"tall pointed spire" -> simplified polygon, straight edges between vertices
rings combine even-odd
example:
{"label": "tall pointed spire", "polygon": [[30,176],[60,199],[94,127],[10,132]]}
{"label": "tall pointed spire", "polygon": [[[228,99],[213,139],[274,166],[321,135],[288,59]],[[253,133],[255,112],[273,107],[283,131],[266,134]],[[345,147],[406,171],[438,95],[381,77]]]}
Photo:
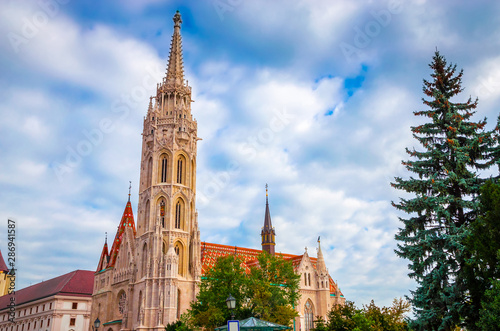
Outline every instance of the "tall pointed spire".
{"label": "tall pointed spire", "polygon": [[320,274],[328,272],[327,271],[327,270],[324,258],[322,252],[320,242],[320,237],[318,237],[318,243],[317,262],[317,270]]}
{"label": "tall pointed spire", "polygon": [[166,77],[167,82],[173,82],[176,84],[183,84],[184,82],[183,59],[182,48],[182,40],[181,36],[180,31],[182,20],[179,11],[177,11],[173,18],[174,24],[174,30],[172,38],[169,59]]}
{"label": "tall pointed spire", "polygon": [[102,270],[107,268],[107,265],[109,261],[109,257],[107,239],[107,231],[105,234],[105,241],[100,258],[98,266],[96,272],[98,272]]}
{"label": "tall pointed spire", "polygon": [[266,251],[272,255],[276,254],[275,253],[275,230],[272,226],[271,218],[270,214],[268,198],[268,186],[266,183],[266,207],[265,214],[264,225],[261,232],[262,242],[262,250]]}
{"label": "tall pointed spire", "polygon": [[111,267],[115,265],[116,260],[125,231],[126,227],[130,227],[132,230],[135,237],[136,232],[135,225],[132,208],[130,200],[130,190],[129,193],[129,199],[124,210],[121,221],[119,226],[114,240],[112,246],[109,256],[110,260],[107,267]]}

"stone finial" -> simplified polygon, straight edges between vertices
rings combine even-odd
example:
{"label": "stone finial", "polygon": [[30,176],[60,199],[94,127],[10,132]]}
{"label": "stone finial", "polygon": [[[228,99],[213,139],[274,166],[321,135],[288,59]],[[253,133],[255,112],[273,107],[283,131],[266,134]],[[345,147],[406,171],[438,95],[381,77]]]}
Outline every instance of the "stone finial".
{"label": "stone finial", "polygon": [[174,24],[174,28],[178,27],[179,29],[182,22],[181,15],[178,9],[176,12],[176,13],[173,18]]}

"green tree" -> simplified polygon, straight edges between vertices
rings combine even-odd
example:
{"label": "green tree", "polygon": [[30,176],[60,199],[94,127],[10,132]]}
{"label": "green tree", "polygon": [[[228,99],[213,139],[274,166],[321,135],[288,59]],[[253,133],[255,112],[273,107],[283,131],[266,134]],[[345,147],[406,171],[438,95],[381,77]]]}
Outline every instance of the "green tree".
{"label": "green tree", "polygon": [[[469,234],[465,242],[465,246],[470,258],[466,266],[467,284],[469,291],[469,311],[467,322],[468,329],[483,329],[484,322],[479,323],[480,316],[491,316],[492,306],[495,300],[495,287],[492,280],[500,279],[500,261],[499,257],[500,247],[500,209],[500,185],[498,181],[488,180],[481,188],[479,199],[479,214],[477,220],[471,225]],[[489,313],[484,312],[486,306],[488,306]]]}
{"label": "green tree", "polygon": [[486,291],[482,303],[483,305],[480,311],[480,316],[479,320],[477,324],[478,328],[485,331],[494,330],[498,329],[500,322],[500,282],[498,279],[492,281],[492,287]]}
{"label": "green tree", "polygon": [[402,299],[395,299],[391,307],[384,307],[380,308],[376,306],[373,300],[362,309],[358,309],[352,301],[346,301],[345,305],[337,305],[333,307],[329,313],[329,319],[326,328],[331,331],[356,330],[362,331],[366,330],[375,331],[401,331],[408,330],[408,326],[405,320],[405,314],[409,312],[410,308],[410,303]]}
{"label": "green tree", "polygon": [[230,317],[225,301],[230,293],[236,300],[237,306],[234,312],[236,319],[243,319],[253,316],[284,325],[290,325],[294,317],[298,316],[293,307],[300,297],[298,292],[300,277],[294,273],[292,263],[279,256],[272,256],[265,252],[258,256],[258,267],[252,267],[248,275],[243,267],[243,261],[233,256],[220,257],[213,268],[207,272],[201,281],[200,288],[196,301],[192,303],[189,311],[190,321],[194,326],[201,327],[211,330],[224,324]]}
{"label": "green tree", "polygon": [[403,162],[407,169],[418,176],[407,179],[396,177],[391,186],[415,195],[410,199],[401,198],[399,203],[392,203],[396,208],[410,215],[408,219],[400,218],[404,225],[395,237],[399,242],[396,252],[399,256],[409,260],[410,277],[416,280],[417,288],[412,294],[411,302],[413,306],[416,319],[412,324],[417,330],[449,330],[454,328],[468,312],[466,307],[467,291],[465,284],[464,268],[466,257],[463,247],[469,225],[475,220],[478,202],[473,198],[478,195],[483,180],[476,174],[476,170],[488,168],[491,164],[489,147],[494,143],[491,132],[484,131],[486,119],[474,123],[471,119],[478,100],[472,101],[470,97],[465,103],[453,102],[453,98],[462,92],[461,84],[463,71],[456,73],[456,65],[448,65],[443,56],[436,52],[430,67],[433,71],[430,81],[424,80],[423,91],[427,98],[422,101],[429,109],[413,112],[417,116],[428,117],[428,122],[411,128],[414,137],[423,148],[419,151],[412,149],[405,150],[413,159]]}
{"label": "green tree", "polygon": [[297,302],[300,295],[298,291],[299,289],[300,276],[294,273],[292,262],[283,259],[280,255],[272,256],[266,252],[264,252],[258,256],[259,267],[252,267],[249,277],[249,307],[253,316],[272,322],[289,326],[294,318],[298,315],[293,307]]}
{"label": "green tree", "polygon": [[197,327],[203,327],[208,330],[212,330],[216,327],[223,325],[231,316],[226,304],[226,300],[230,294],[236,299],[237,306],[234,312],[237,318],[241,319],[247,317],[247,310],[244,305],[248,297],[248,282],[246,272],[242,265],[243,261],[233,256],[227,256],[218,259],[214,267],[208,271],[201,281],[200,290],[197,296],[197,300],[191,303],[191,308],[189,312],[190,318],[190,322]]}

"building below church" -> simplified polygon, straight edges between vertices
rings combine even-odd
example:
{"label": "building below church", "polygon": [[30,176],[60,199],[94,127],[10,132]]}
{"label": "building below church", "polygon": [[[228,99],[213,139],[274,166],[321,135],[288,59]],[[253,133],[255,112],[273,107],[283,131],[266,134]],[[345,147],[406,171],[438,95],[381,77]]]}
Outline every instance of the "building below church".
{"label": "building below church", "polygon": [[[189,309],[198,292],[201,277],[215,262],[218,257],[231,254],[235,254],[243,259],[248,266],[252,265],[261,250],[201,242],[196,205],[196,177],[197,143],[200,139],[197,135],[197,123],[191,112],[191,88],[184,78],[181,31],[182,20],[179,11],[173,16],[174,26],[166,75],[157,86],[156,95],[151,97],[143,124],[137,223],[135,221],[129,197],[110,250],[105,242],[95,275],[92,299],[91,322],[99,318],[104,331],[133,330],[164,330],[165,325],[176,321],[182,313]],[[300,291],[302,296],[296,308],[300,316],[294,323],[296,330],[309,330],[313,325],[313,319],[317,316],[325,317],[334,304],[343,304],[345,300],[337,285],[328,273],[318,240],[318,258],[309,257],[307,251],[302,255],[282,254],[284,258],[292,261],[296,273],[301,275]],[[275,230],[272,226],[267,193],[264,226],[261,233],[262,250],[275,255]]]}
{"label": "building below church", "polygon": [[73,331],[88,331],[90,326],[90,317],[94,272],[85,270],[77,270],[16,291],[14,295],[15,299],[14,322],[10,321],[10,306],[11,295],[0,296],[0,331],[29,331],[33,330],[50,331],[68,330]]}

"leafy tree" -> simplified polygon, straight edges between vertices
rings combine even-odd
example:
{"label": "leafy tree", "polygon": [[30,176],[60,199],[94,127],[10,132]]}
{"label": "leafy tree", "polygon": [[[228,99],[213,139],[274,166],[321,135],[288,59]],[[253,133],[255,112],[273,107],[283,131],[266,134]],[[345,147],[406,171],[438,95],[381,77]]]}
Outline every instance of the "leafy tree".
{"label": "leafy tree", "polygon": [[289,326],[293,318],[298,315],[292,306],[298,301],[300,295],[298,291],[299,287],[300,276],[294,273],[292,262],[284,260],[281,256],[272,256],[265,251],[258,257],[259,267],[252,267],[249,277],[249,307],[253,316],[272,322]]}
{"label": "leafy tree", "polygon": [[236,317],[240,319],[247,317],[247,310],[244,306],[248,297],[248,284],[246,272],[242,265],[243,261],[234,256],[227,256],[218,259],[216,265],[207,272],[200,285],[200,290],[197,296],[197,300],[191,303],[191,308],[189,313],[191,322],[194,326],[201,327],[212,330],[216,327],[223,325],[231,316],[226,304],[226,300],[230,294],[236,299],[237,306],[234,312]]}
{"label": "leafy tree", "polygon": [[[346,301],[345,305],[337,305],[333,307],[329,313],[329,317],[326,329],[330,331],[351,330],[357,330],[362,331],[366,330],[400,331],[407,330],[408,326],[404,315],[410,311],[410,303],[402,299],[394,299],[392,307],[386,307],[378,308],[372,299],[370,304],[363,307],[363,309],[358,309],[352,301]],[[317,327],[315,328],[319,331],[323,331]]]}
{"label": "leafy tree", "polygon": [[166,331],[192,331],[192,329],[187,325],[185,321],[182,320],[182,316],[181,319],[175,322],[169,323],[165,328]]}
{"label": "leafy tree", "polygon": [[483,302],[483,306],[480,312],[480,318],[477,324],[480,330],[495,330],[499,328],[500,322],[500,280],[496,280],[492,281],[492,285],[491,289],[487,290],[485,294]]}
{"label": "leafy tree", "polygon": [[265,252],[258,257],[259,266],[251,268],[250,273],[246,275],[246,270],[242,267],[243,261],[233,256],[220,257],[214,266],[202,279],[196,301],[192,303],[189,311],[190,321],[194,326],[201,327],[211,330],[224,324],[230,317],[225,301],[230,293],[236,300],[237,306],[234,312],[236,318],[240,320],[252,316],[280,324],[290,325],[294,317],[298,316],[293,307],[299,297],[299,286],[300,276],[295,274],[291,262],[285,260],[279,256],[272,256]]}
{"label": "leafy tree", "polygon": [[317,319],[313,321],[314,323],[314,328],[311,330],[316,331],[328,331],[328,329],[327,325],[321,316],[317,316],[316,318]]}
{"label": "leafy tree", "polygon": [[409,276],[417,281],[417,289],[413,291],[411,300],[416,318],[413,324],[414,328],[420,330],[449,330],[454,328],[468,312],[466,306],[467,292],[465,284],[464,267],[467,255],[463,247],[469,225],[475,220],[478,204],[474,197],[478,195],[480,186],[484,181],[474,171],[488,168],[491,164],[490,147],[493,143],[492,133],[483,131],[487,120],[472,122],[471,118],[477,105],[477,100],[473,101],[469,98],[465,103],[453,102],[453,98],[462,92],[461,82],[463,71],[456,73],[456,65],[448,65],[443,56],[436,52],[430,67],[433,71],[430,81],[424,80],[423,91],[428,99],[423,98],[423,103],[429,109],[413,112],[417,116],[428,117],[428,122],[411,128],[414,137],[423,148],[419,151],[412,149],[405,150],[413,159],[403,162],[407,169],[418,176],[407,179],[396,177],[392,186],[415,196],[408,199],[401,198],[399,203],[392,203],[396,208],[408,214],[408,219],[400,218],[404,225],[395,237],[399,242],[396,252],[400,257],[408,259],[410,271]]}
{"label": "leafy tree", "polygon": [[334,305],[330,311],[328,317],[328,330],[334,331],[341,330],[353,330],[357,327],[356,322],[354,316],[363,312],[359,310],[352,301],[346,301],[344,305]]}
{"label": "leafy tree", "polygon": [[[500,182],[489,179],[481,188],[479,199],[479,214],[477,220],[471,225],[469,234],[464,245],[470,257],[465,269],[470,300],[469,307],[470,312],[467,316],[467,327],[472,330],[477,329],[484,329],[484,320],[479,324],[479,318],[483,319],[487,316],[491,316],[495,300],[495,285],[493,280],[500,279],[500,259],[499,255],[500,249],[500,217]],[[488,308],[488,312],[484,311]]]}

